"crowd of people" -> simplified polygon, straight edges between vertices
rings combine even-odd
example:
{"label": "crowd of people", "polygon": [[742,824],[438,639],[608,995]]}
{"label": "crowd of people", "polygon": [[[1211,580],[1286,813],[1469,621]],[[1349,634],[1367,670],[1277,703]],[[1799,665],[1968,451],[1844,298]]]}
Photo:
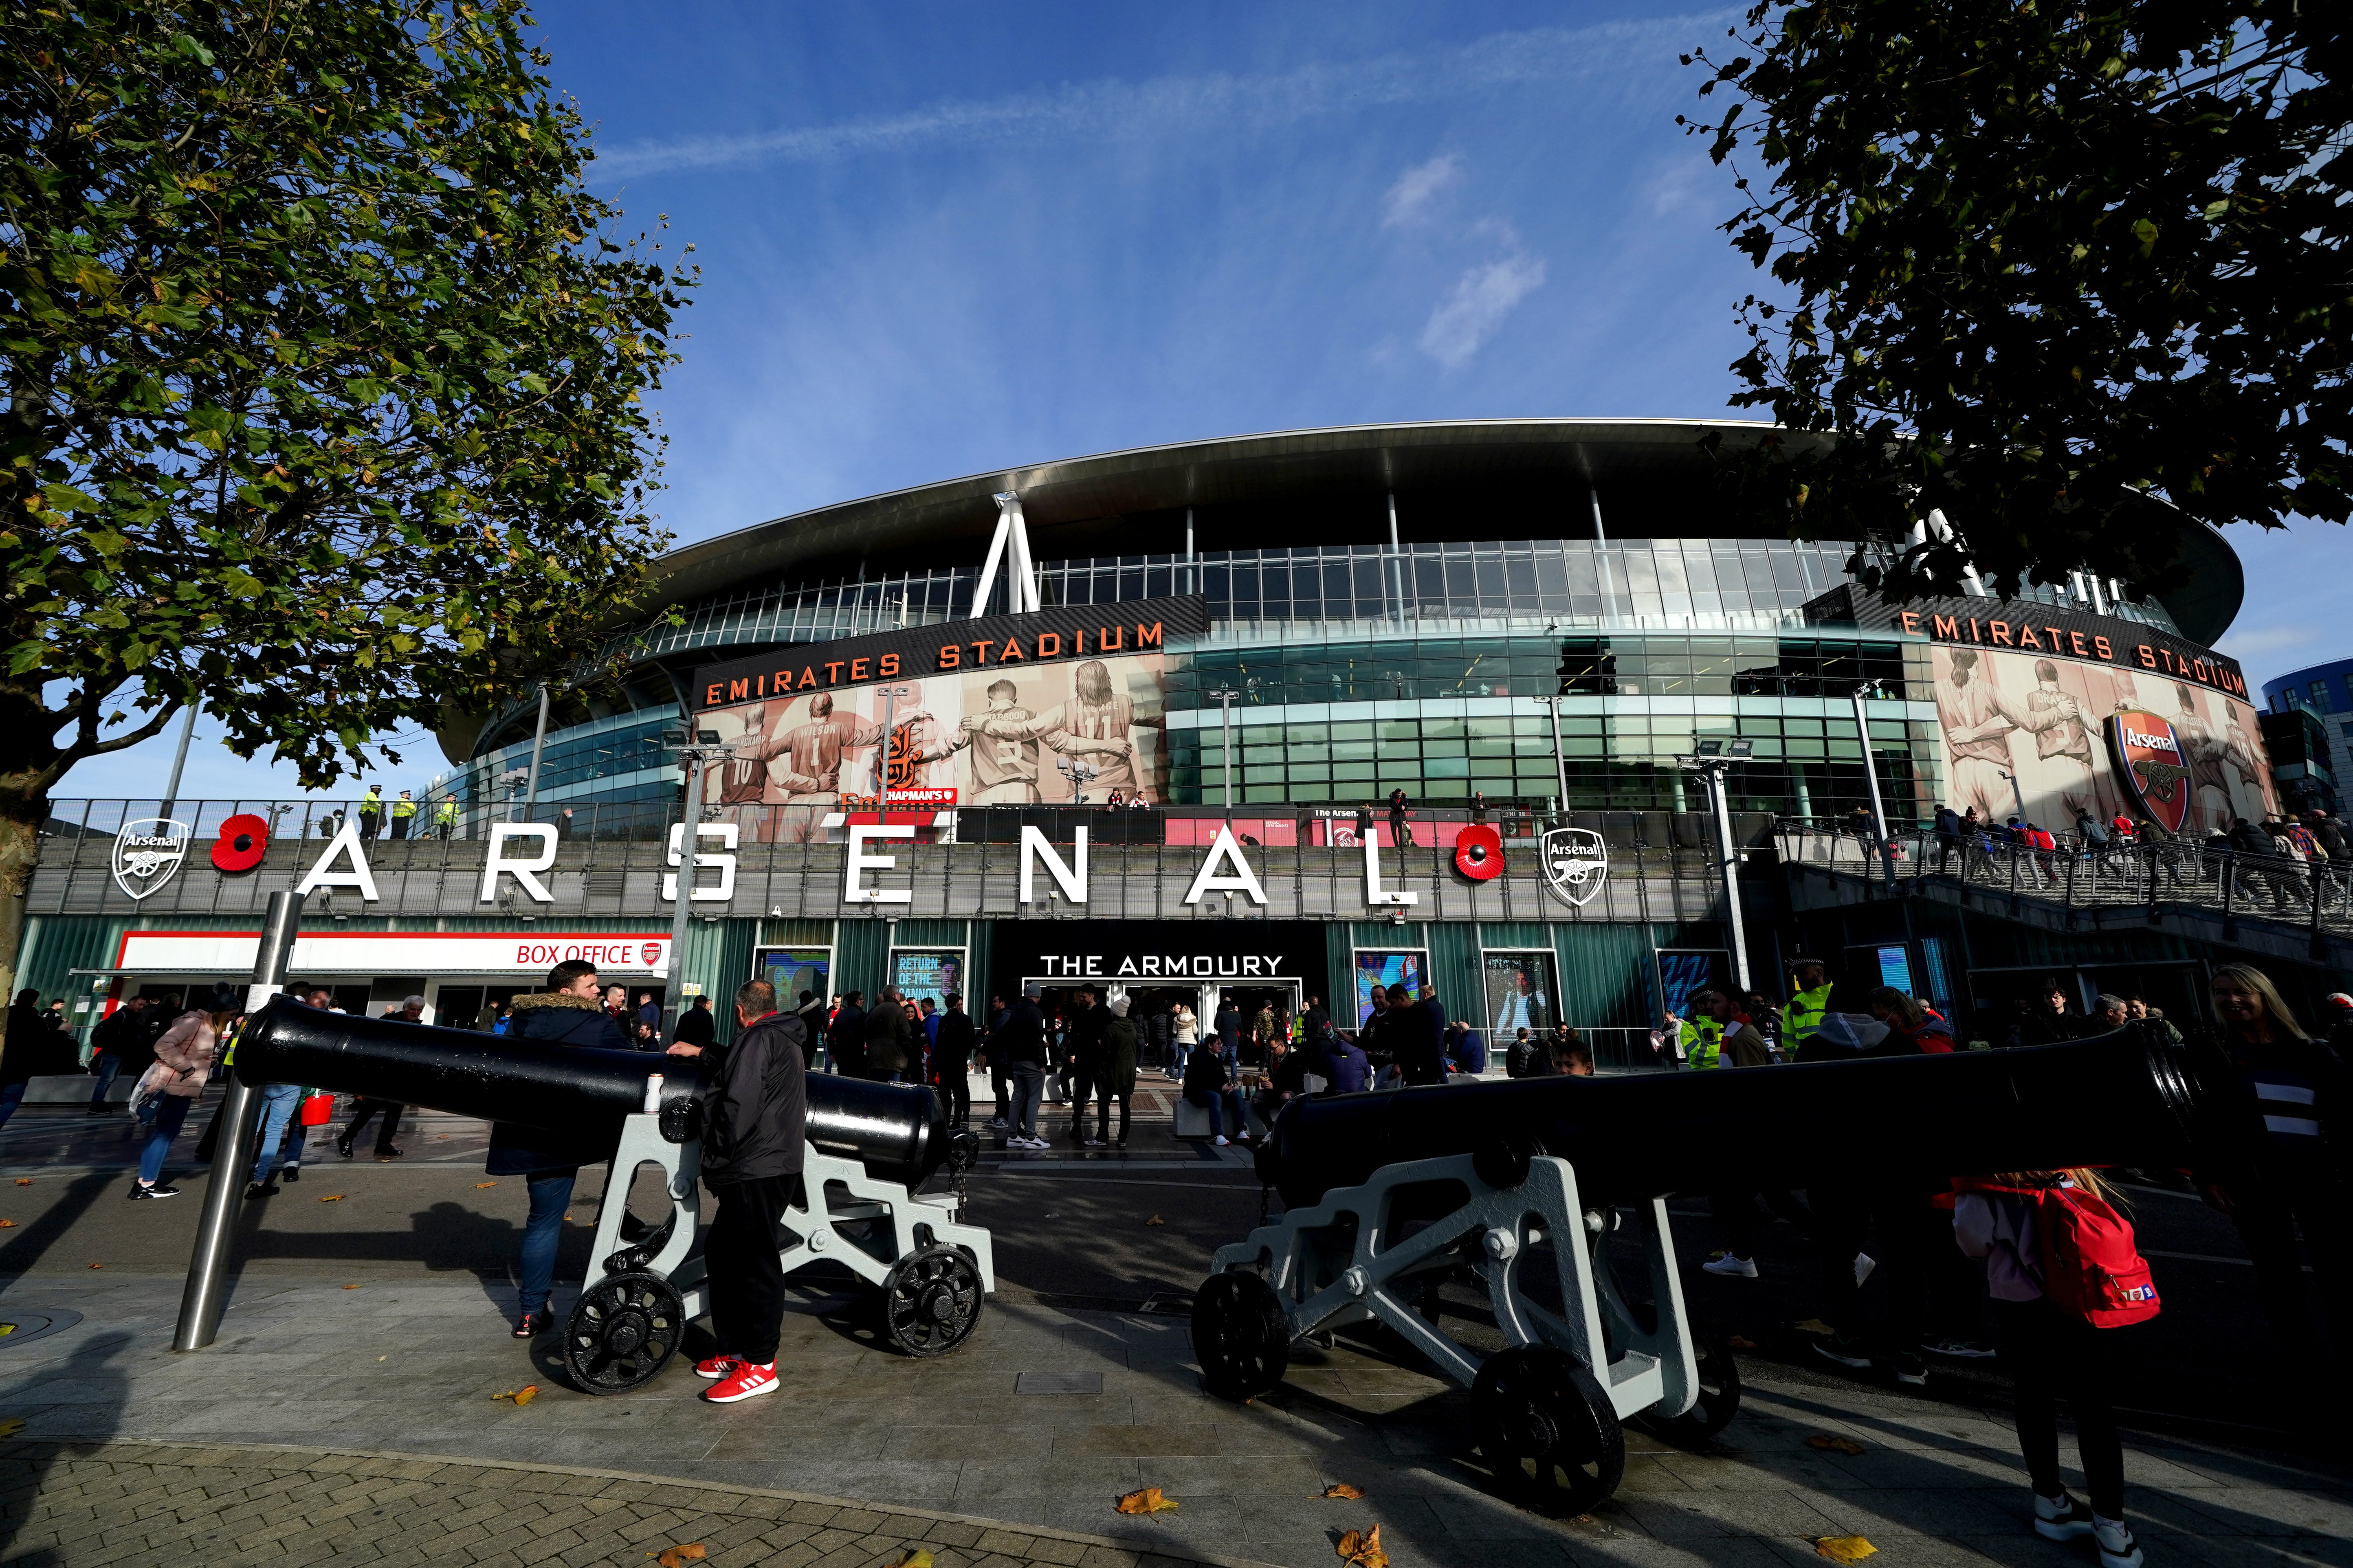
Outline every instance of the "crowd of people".
{"label": "crowd of people", "polygon": [[[2228,878],[2233,897],[2255,908],[2267,901],[2277,910],[2303,910],[2315,896],[2353,898],[2353,839],[2338,818],[2322,810],[2268,814],[2259,821],[2241,816],[2203,835],[2173,833],[2153,820],[2122,812],[2104,822],[2086,806],[2060,830],[2014,816],[2000,822],[1939,805],[1932,823],[1936,872],[1968,879],[2018,879],[2039,889],[2063,881],[2071,867],[2094,879],[2155,875],[2159,868],[2176,887],[2195,879],[2219,883]],[[1870,845],[1879,843],[1878,826],[1868,812],[1859,808],[1848,829]]]}

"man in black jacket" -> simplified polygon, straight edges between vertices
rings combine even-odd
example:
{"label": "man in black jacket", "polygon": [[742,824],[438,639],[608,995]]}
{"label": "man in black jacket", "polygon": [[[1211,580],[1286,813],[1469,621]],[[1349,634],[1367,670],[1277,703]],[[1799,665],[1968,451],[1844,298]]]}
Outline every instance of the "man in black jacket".
{"label": "man in black jacket", "polygon": [[863,1078],[867,1075],[867,1015],[863,1006],[863,992],[852,991],[848,993],[828,1030],[829,1070],[842,1076]]}
{"label": "man in black jacket", "polygon": [[696,1372],[714,1384],[702,1396],[713,1404],[735,1403],[774,1390],[785,1286],[776,1235],[783,1215],[799,1194],[806,1139],[806,1026],[799,1016],[777,1013],[776,988],[764,979],[741,984],[733,998],[739,1029],[702,1092],[702,1178],[719,1200],[704,1250],[713,1332],[722,1353],[698,1364]]}
{"label": "man in black jacket", "polygon": [[903,998],[896,986],[884,985],[866,1020],[866,1077],[880,1082],[892,1083],[907,1081],[911,1055],[921,1054],[911,1045],[911,1026]]}
{"label": "man in black jacket", "polygon": [[940,1017],[933,1054],[933,1078],[952,1127],[964,1127],[969,1124],[971,1107],[969,1064],[979,1045],[974,1019],[963,1009],[961,994],[950,992],[945,998],[946,1008]]}
{"label": "man in black jacket", "polygon": [[1010,1080],[1010,1102],[1005,1148],[1033,1151],[1051,1146],[1037,1136],[1036,1121],[1043,1084],[1045,1055],[1045,1021],[1039,1005],[1043,989],[1033,983],[1007,1009],[999,1025],[992,1031],[987,1048],[990,1061],[1002,1067]]}
{"label": "man in black jacket", "polygon": [[[544,1308],[551,1289],[563,1215],[571,1199],[579,1167],[611,1157],[610,1139],[601,1134],[571,1136],[543,1129],[500,1121],[492,1126],[484,1173],[493,1176],[521,1175],[527,1178],[530,1209],[517,1254],[521,1297],[514,1338],[530,1340],[552,1326]],[[512,1037],[579,1047],[618,1051],[632,1048],[602,1005],[596,967],[583,961],[566,961],[551,970],[546,992],[515,996],[511,1003]]]}
{"label": "man in black jacket", "polygon": [[673,1045],[706,1048],[715,1044],[715,1021],[710,1010],[709,997],[698,994],[685,1013],[681,1016],[675,1026]]}
{"label": "man in black jacket", "polygon": [[[146,997],[136,994],[106,1016],[92,1033],[94,1054],[90,1068],[99,1079],[87,1108],[88,1114],[100,1114],[108,1109],[104,1100],[112,1082],[145,1050],[149,1060],[153,1060],[145,1027]],[[143,1064],[136,1071],[144,1071]]]}
{"label": "man in black jacket", "polygon": [[1105,1067],[1107,1030],[1113,1016],[1092,984],[1079,987],[1066,1042],[1071,1064],[1071,1142],[1083,1142],[1086,1108]]}

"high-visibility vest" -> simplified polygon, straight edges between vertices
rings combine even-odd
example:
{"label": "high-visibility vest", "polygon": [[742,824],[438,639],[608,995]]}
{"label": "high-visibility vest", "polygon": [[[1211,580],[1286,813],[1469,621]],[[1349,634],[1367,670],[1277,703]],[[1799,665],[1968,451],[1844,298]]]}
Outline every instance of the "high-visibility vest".
{"label": "high-visibility vest", "polygon": [[454,799],[444,799],[436,807],[435,820],[441,825],[455,825],[459,818],[459,807]]}
{"label": "high-visibility vest", "polygon": [[413,817],[417,809],[417,803],[412,799],[398,799],[392,804],[392,816],[396,818]]}
{"label": "high-visibility vest", "polygon": [[359,806],[360,814],[364,816],[373,816],[378,814],[382,805],[381,795],[377,790],[372,788],[364,794]]}
{"label": "high-visibility vest", "polygon": [[1812,990],[1797,992],[1783,1011],[1782,1039],[1785,1047],[1793,1050],[1818,1031],[1821,1026],[1832,988],[1829,981]]}
{"label": "high-visibility vest", "polygon": [[1724,1030],[1724,1025],[1712,1019],[1686,1020],[1682,1026],[1680,1037],[1682,1047],[1688,1066],[1695,1071],[1720,1067],[1720,1054]]}

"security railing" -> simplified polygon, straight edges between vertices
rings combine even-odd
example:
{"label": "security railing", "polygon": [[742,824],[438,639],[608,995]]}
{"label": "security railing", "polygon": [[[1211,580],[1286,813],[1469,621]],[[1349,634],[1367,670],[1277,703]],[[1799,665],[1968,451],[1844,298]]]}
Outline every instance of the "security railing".
{"label": "security railing", "polygon": [[2260,919],[2306,926],[2316,934],[2353,934],[2353,862],[2310,862],[2287,855],[2266,855],[2180,840],[2088,846],[2070,836],[2049,850],[1987,835],[1940,836],[1932,829],[1900,830],[1887,841],[1784,820],[1776,825],[1776,837],[1785,864],[1826,868],[1894,885],[1940,880],[2048,902],[2067,910],[2174,905],[2202,909],[2228,918]]}

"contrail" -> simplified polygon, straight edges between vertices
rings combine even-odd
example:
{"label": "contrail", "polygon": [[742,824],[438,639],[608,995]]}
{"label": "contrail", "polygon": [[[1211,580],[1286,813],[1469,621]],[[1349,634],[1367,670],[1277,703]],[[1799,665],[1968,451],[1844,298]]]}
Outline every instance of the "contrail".
{"label": "contrail", "polygon": [[1160,137],[1187,128],[1260,130],[1403,103],[1463,96],[1503,86],[1569,81],[1613,73],[1641,58],[1662,60],[1735,13],[1727,11],[1577,28],[1547,28],[1493,35],[1456,49],[1430,54],[1398,54],[1344,64],[1318,64],[1275,75],[1166,77],[1138,82],[1112,79],[995,100],[950,101],[899,115],[744,136],[697,138],[623,147],[600,154],[590,172],[600,183],[651,174],[774,163],[815,163],[863,155],[894,153],[944,142],[973,146],[1054,140]]}

